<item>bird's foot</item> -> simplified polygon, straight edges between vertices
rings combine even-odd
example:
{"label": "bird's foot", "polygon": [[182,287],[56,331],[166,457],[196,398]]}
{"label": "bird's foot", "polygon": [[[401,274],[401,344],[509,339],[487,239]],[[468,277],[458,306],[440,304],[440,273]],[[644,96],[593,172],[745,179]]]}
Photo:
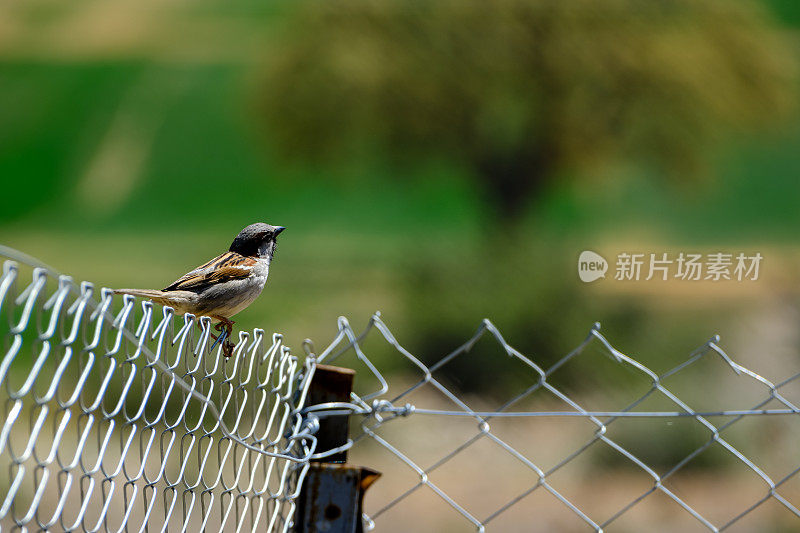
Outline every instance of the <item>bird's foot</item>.
{"label": "bird's foot", "polygon": [[[217,344],[222,343],[222,352],[226,360],[232,356],[235,345],[230,342],[234,322],[223,317],[215,316],[210,317],[218,321],[214,328],[221,333],[216,335],[210,332],[209,335],[214,341],[209,351],[213,351]],[[203,327],[199,324],[198,322],[198,327]]]}
{"label": "bird's foot", "polygon": [[213,351],[217,344],[221,342],[223,356],[227,359],[232,357],[235,345],[229,341],[230,333],[226,330],[217,335],[210,334],[210,337],[214,339],[215,342],[212,345],[210,350]]}
{"label": "bird's foot", "polygon": [[233,351],[235,347],[230,341],[226,339],[227,340],[223,343],[222,350],[223,356],[227,359],[228,359],[233,356]]}
{"label": "bird's foot", "polygon": [[[233,354],[234,346],[230,341],[234,322],[223,317],[216,317],[219,321],[215,328],[217,331],[221,331],[219,337],[223,337],[224,333],[224,341],[222,344],[222,353],[226,359],[230,358]],[[219,340],[217,336],[214,340]]]}
{"label": "bird's foot", "polygon": [[235,322],[230,320],[223,317],[212,317],[218,320],[218,322],[215,327],[216,331],[221,331],[225,328],[229,332],[231,331]]}

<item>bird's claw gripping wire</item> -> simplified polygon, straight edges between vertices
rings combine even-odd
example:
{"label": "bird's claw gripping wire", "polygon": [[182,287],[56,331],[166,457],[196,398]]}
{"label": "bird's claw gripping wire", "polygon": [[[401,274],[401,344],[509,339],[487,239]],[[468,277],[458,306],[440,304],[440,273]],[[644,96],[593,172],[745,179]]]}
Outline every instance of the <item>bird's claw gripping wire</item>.
{"label": "bird's claw gripping wire", "polygon": [[219,335],[209,334],[215,340],[210,349],[212,352],[218,344],[222,343],[222,352],[226,359],[231,357],[233,354],[234,345],[229,340],[232,334],[232,322],[228,321],[229,322],[219,322],[214,328],[221,332]]}

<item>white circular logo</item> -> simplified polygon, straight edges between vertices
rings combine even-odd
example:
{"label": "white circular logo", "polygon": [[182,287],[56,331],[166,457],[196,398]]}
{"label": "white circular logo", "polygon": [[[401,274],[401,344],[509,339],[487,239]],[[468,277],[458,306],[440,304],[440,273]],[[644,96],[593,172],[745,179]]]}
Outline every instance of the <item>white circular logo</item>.
{"label": "white circular logo", "polygon": [[578,260],[578,273],[581,281],[589,283],[604,277],[608,269],[608,263],[603,257],[595,252],[586,250],[581,253]]}

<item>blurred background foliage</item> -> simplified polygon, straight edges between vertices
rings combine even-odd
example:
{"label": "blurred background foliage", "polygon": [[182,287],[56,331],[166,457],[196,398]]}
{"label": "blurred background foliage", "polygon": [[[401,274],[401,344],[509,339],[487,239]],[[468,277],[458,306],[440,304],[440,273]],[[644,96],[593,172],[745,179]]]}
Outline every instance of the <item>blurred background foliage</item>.
{"label": "blurred background foliage", "polygon": [[[448,0],[420,3],[401,0],[350,0],[333,4],[301,3],[268,50],[266,80],[261,98],[269,146],[291,161],[327,163],[380,157],[403,178],[432,159],[456,164],[481,198],[473,213],[483,228],[469,237],[471,252],[423,250],[405,267],[407,307],[421,353],[437,357],[456,346],[470,323],[483,314],[499,322],[506,336],[550,362],[568,350],[594,315],[608,325],[646,329],[647,315],[633,302],[595,304],[586,291],[563,279],[575,259],[550,240],[517,233],[538,230],[538,221],[522,222],[525,214],[539,211],[556,182],[575,182],[577,188],[605,187],[603,178],[627,168],[639,181],[662,177],[680,184],[692,195],[718,142],[734,133],[764,131],[785,123],[795,104],[797,55],[790,37],[768,22],[762,6],[726,0],[678,0],[666,2],[613,1]],[[505,379],[487,380],[481,369],[498,358],[477,349],[458,375],[462,387],[506,387]]]}
{"label": "blurred background foliage", "polygon": [[756,6],[724,0],[677,0],[662,2],[570,0],[500,0],[492,2],[445,0],[426,2],[351,0],[335,4],[305,3],[288,26],[283,38],[270,48],[270,64],[263,98],[269,133],[283,152],[304,161],[322,156],[341,158],[353,155],[353,144],[370,152],[379,146],[387,156],[413,163],[434,155],[459,163],[474,177],[497,219],[514,223],[554,178],[598,174],[607,161],[648,162],[670,172],[675,178],[688,179],[708,152],[709,142],[722,126],[768,125],[794,106],[795,59],[789,44],[765,22]]}
{"label": "blurred background foliage", "polygon": [[[793,354],[764,364],[778,375],[796,363],[800,167],[797,72],[800,7],[794,0],[606,1],[431,1],[262,2],[254,0],[173,2],[14,0],[0,4],[0,241],[35,256],[66,273],[107,286],[160,287],[226,248],[241,227],[258,219],[286,226],[264,296],[237,318],[239,327],[284,331],[292,347],[308,336],[321,346],[334,336],[337,315],[346,315],[357,329],[378,308],[403,343],[424,360],[435,361],[467,339],[485,316],[493,320],[509,342],[545,367],[579,344],[596,320],[618,347],[662,371],[675,365],[715,332],[743,362],[767,352]],[[574,264],[582,249],[596,250],[612,262],[618,252],[759,251],[766,257],[759,282],[579,282]],[[462,389],[498,393],[526,378],[492,347],[480,345],[448,378]],[[376,351],[382,368],[404,371],[398,358]]]}

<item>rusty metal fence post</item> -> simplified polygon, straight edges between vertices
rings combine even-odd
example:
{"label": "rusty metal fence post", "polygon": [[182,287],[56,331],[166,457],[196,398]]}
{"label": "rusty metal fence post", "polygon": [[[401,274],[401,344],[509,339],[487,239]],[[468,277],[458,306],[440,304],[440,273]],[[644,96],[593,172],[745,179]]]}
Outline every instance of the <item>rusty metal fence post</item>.
{"label": "rusty metal fence post", "polygon": [[[362,508],[364,492],[381,474],[371,469],[346,464],[349,427],[349,414],[336,414],[317,419],[319,426],[316,432],[317,443],[316,454],[330,450],[342,449],[318,459],[312,458],[298,501],[295,525],[295,533],[359,533],[363,532]],[[307,405],[312,406],[323,404],[349,403],[355,371],[351,369],[319,364],[316,368],[309,390]]]}

